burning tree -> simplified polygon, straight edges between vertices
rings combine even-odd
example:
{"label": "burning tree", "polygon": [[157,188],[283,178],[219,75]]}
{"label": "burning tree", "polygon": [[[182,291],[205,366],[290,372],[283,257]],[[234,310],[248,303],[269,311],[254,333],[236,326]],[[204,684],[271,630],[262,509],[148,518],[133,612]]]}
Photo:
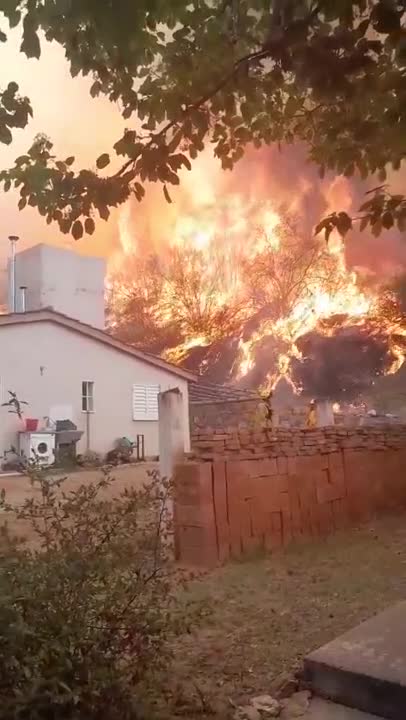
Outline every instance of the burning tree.
{"label": "burning tree", "polygon": [[165,348],[181,342],[180,327],[169,317],[163,317],[161,311],[164,279],[160,270],[158,256],[151,255],[147,257],[136,257],[128,261],[125,268],[114,274],[109,284],[108,293],[108,315],[107,319],[110,330],[124,341],[136,345],[144,350],[160,354]]}
{"label": "burning tree", "polygon": [[246,308],[244,298],[239,297],[238,291],[234,295],[228,284],[224,258],[220,251],[206,253],[193,247],[183,247],[175,246],[169,250],[166,260],[162,264],[163,291],[161,301],[161,312],[178,324],[184,337],[189,338],[200,338],[207,342],[220,338],[235,331]]}
{"label": "burning tree", "polygon": [[[223,226],[217,204],[211,215],[206,211],[205,224],[199,224],[199,218],[178,218],[177,228],[170,245],[158,257],[143,259],[141,254],[135,255],[124,276],[115,278],[112,287],[118,289],[118,301],[111,306],[115,333],[149,350],[162,352],[168,360],[182,364],[216,382],[235,380],[252,387],[271,386],[283,375],[296,387],[314,388],[318,377],[320,392],[327,393],[326,386],[336,395],[337,382],[350,394],[362,385],[354,378],[350,380],[355,364],[343,362],[330,363],[339,347],[350,349],[343,354],[353,359],[356,348],[359,352],[357,369],[366,376],[366,387],[372,373],[393,372],[403,361],[403,327],[393,294],[389,294],[384,303],[376,288],[359,287],[355,273],[347,271],[342,242],[336,236],[327,246],[322,240],[304,232],[297,218],[282,210],[277,214],[269,204],[247,208],[232,218],[239,233],[231,233]],[[325,359],[324,370],[311,373],[319,364],[309,360],[315,354]],[[329,339],[337,335],[337,342]],[[352,328],[348,341],[348,328]]]}
{"label": "burning tree", "polygon": [[254,303],[261,315],[268,314],[275,320],[288,316],[298,302],[305,302],[316,287],[322,286],[336,292],[339,286],[341,278],[337,276],[337,264],[336,259],[326,246],[309,233],[303,232],[303,220],[286,213],[281,215],[273,236],[269,238],[260,227],[258,232],[263,235],[264,243],[261,251],[245,263],[245,279]]}

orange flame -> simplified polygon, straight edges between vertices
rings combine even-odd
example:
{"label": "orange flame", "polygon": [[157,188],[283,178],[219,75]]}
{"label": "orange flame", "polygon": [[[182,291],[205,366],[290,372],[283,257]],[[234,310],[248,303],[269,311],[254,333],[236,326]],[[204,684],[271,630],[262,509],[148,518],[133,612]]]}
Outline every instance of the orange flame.
{"label": "orange flame", "polygon": [[[343,241],[334,233],[326,247],[323,239],[307,238],[301,240],[294,227],[287,234],[284,230],[284,218],[280,216],[271,202],[247,198],[241,193],[232,193],[216,201],[209,184],[201,182],[203,195],[191,211],[175,213],[166,232],[166,244],[159,258],[163,280],[162,301],[155,309],[157,325],[179,318],[184,339],[177,347],[166,352],[167,359],[179,362],[192,347],[205,346],[231,332],[239,339],[239,356],[234,372],[235,378],[241,380],[254,367],[256,352],[265,336],[273,336],[288,348],[279,354],[276,370],[267,377],[268,387],[273,387],[282,375],[291,383],[290,358],[301,357],[295,343],[300,336],[316,329],[333,334],[337,326],[361,324],[376,315],[379,302],[375,291],[360,289],[356,272],[347,269]],[[130,228],[129,206],[121,212],[119,227],[121,245],[125,258],[134,253],[134,241]],[[389,372],[396,372],[404,362],[404,343],[391,339],[390,348],[393,359]],[[254,316],[263,299],[256,297],[261,293],[266,296],[269,311],[246,336],[245,322]],[[394,334],[406,338],[406,332],[396,320],[389,321],[381,317],[379,328],[390,336]],[[339,181],[333,183],[328,201],[333,201],[345,188]],[[190,297],[181,297],[178,284],[179,278],[190,285]],[[323,325],[324,321],[339,315],[336,326]],[[194,302],[193,317],[186,317],[185,313]],[[172,276],[175,261],[178,279]],[[112,270],[113,276],[117,271],[116,265]]]}

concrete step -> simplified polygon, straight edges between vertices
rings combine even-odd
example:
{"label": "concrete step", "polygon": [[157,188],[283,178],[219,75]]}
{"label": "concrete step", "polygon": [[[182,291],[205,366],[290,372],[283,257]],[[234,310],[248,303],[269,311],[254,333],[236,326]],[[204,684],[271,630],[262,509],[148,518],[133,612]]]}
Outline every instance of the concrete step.
{"label": "concrete step", "polygon": [[388,609],[307,656],[304,667],[305,677],[315,694],[352,708],[377,715],[388,720],[406,720],[406,601]]}
{"label": "concrete step", "polygon": [[309,708],[300,720],[382,720],[375,715],[367,714],[361,711],[353,709],[324,700],[320,698],[314,697],[311,702]]}

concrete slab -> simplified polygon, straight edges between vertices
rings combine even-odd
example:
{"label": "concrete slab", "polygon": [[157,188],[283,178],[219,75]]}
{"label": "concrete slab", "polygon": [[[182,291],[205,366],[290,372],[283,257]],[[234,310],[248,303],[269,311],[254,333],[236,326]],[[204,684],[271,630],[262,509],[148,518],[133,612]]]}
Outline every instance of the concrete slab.
{"label": "concrete slab", "polygon": [[338,703],[383,717],[389,720],[405,720],[406,716],[406,601],[386,610],[309,655],[305,660],[305,676],[315,694],[333,700]]}
{"label": "concrete slab", "polygon": [[377,716],[369,714],[340,705],[315,697],[312,700],[308,709],[300,720],[380,720]]}

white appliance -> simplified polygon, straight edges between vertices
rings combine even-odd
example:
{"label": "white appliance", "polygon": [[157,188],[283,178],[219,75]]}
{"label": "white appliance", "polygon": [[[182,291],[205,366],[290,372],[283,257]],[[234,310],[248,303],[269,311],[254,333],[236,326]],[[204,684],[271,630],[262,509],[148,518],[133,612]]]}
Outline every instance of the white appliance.
{"label": "white appliance", "polygon": [[35,432],[23,432],[19,434],[19,452],[29,460],[35,461],[43,466],[47,466],[53,464],[55,460],[55,432],[37,431]]}

